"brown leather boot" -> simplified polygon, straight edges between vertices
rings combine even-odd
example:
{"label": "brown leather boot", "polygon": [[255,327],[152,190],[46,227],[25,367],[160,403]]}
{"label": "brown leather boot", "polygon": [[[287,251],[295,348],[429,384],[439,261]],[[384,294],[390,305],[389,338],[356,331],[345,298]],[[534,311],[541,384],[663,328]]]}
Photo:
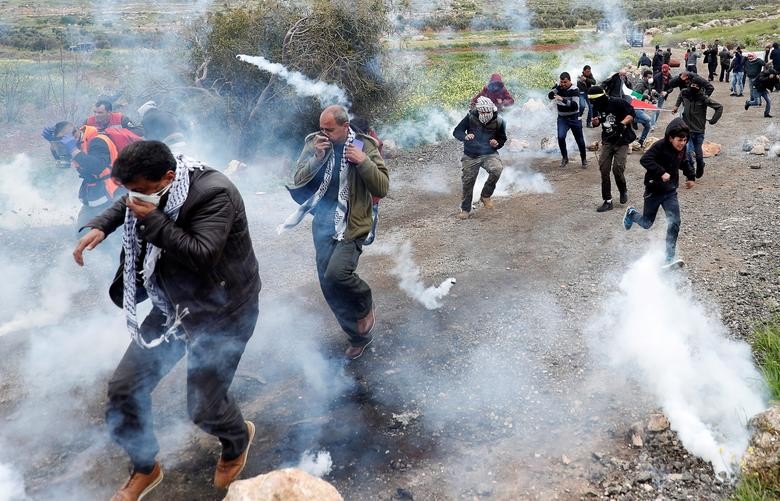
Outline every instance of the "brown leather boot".
{"label": "brown leather boot", "polygon": [[373,306],[369,313],[363,318],[357,321],[357,331],[360,336],[368,336],[371,332],[375,324],[375,318]]}
{"label": "brown leather boot", "polygon": [[494,205],[490,197],[481,197],[481,202],[482,202],[485,209],[493,209]]}
{"label": "brown leather boot", "polygon": [[152,471],[148,474],[139,473],[134,471],[129,478],[123,487],[119,490],[111,497],[110,501],[140,501],[162,481],[163,477],[163,472],[160,463],[156,462]]}
{"label": "brown leather boot", "polygon": [[374,338],[370,338],[364,345],[358,346],[353,345],[348,348],[345,353],[346,357],[351,360],[354,360],[361,357],[367,346],[371,344]]}
{"label": "brown leather boot", "polygon": [[245,420],[249,436],[247,447],[241,455],[233,460],[227,461],[220,457],[217,464],[214,477],[214,485],[218,488],[226,488],[238,477],[245,467],[250,446],[255,434],[255,426],[251,421]]}

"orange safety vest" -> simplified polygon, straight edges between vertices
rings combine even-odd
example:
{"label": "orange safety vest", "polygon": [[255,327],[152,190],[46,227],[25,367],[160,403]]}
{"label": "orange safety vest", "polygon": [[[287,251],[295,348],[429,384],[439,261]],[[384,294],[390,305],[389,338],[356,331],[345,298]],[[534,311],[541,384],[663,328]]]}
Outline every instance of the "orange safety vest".
{"label": "orange safety vest", "polygon": [[[109,122],[107,127],[122,127],[122,123],[123,115],[118,112],[110,112],[109,115]],[[85,125],[93,127],[97,127],[96,119],[94,115],[87,117]]]}
{"label": "orange safety vest", "polygon": [[[111,168],[118,155],[116,147],[108,136],[99,133],[96,127],[86,125],[81,127],[82,134],[83,139],[79,148],[86,154],[88,154],[89,146],[92,141],[96,138],[100,138],[108,145],[110,160],[110,164],[100,173],[99,180],[104,183],[105,190],[109,197],[113,199],[114,194],[119,186],[117,182],[111,177]],[[74,161],[72,166],[76,167],[77,163]]]}

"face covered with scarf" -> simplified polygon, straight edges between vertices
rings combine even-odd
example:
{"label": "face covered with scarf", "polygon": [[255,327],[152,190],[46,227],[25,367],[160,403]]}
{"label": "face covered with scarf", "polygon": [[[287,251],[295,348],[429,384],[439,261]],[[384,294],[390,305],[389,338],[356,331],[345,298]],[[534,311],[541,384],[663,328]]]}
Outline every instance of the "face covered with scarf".
{"label": "face covered with scarf", "polygon": [[497,110],[497,108],[492,101],[488,98],[484,96],[480,96],[477,100],[475,108],[477,111],[479,120],[482,124],[486,124],[493,118],[494,114]]}

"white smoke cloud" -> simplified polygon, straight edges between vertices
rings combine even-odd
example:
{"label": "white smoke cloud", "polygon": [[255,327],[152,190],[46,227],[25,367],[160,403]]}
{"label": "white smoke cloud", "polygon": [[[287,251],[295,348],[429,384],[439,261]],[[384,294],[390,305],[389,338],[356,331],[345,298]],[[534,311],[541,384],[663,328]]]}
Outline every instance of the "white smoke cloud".
{"label": "white smoke cloud", "polygon": [[297,468],[319,478],[329,474],[331,471],[333,462],[330,454],[327,450],[315,451],[307,450],[302,454]]}
{"label": "white smoke cloud", "polygon": [[8,465],[0,463],[0,501],[24,501],[30,499],[26,494],[24,482],[22,476]]}
{"label": "white smoke cloud", "polygon": [[[505,197],[520,193],[552,193],[554,190],[551,184],[542,173],[534,171],[530,168],[525,166],[517,167],[504,167],[492,197]],[[474,200],[478,201],[481,194],[482,187],[488,176],[487,172],[482,169],[480,169],[474,189]]]}
{"label": "white smoke cloud", "polygon": [[338,104],[345,106],[349,106],[350,102],[345,91],[335,84],[326,82],[313,80],[299,72],[289,70],[284,66],[278,63],[274,63],[269,61],[263,57],[259,56],[237,55],[239,60],[252,64],[264,71],[277,75],[288,82],[299,95],[310,97],[317,97],[323,105]]}
{"label": "white smoke cloud", "polygon": [[[37,227],[52,226],[69,223],[74,219],[80,207],[78,199],[78,178],[75,172],[57,172],[53,164],[49,162],[37,166],[27,154],[18,154],[8,163],[0,164],[0,229],[17,229],[27,227]],[[33,179],[36,174],[46,179],[46,184],[52,186],[52,178],[57,178],[58,191],[54,192],[45,191],[37,186]]]}
{"label": "white smoke cloud", "polygon": [[390,139],[402,148],[406,148],[440,141],[451,136],[455,127],[466,114],[466,111],[444,110],[432,108],[427,110],[418,117],[401,120],[390,124],[386,124],[378,128],[378,134],[384,140]]}
{"label": "white smoke cloud", "polygon": [[612,367],[623,371],[651,394],[668,418],[687,450],[712,464],[716,472],[731,472],[746,450],[749,436],[746,420],[767,407],[767,391],[761,375],[754,365],[750,348],[746,343],[729,339],[727,330],[722,323],[687,291],[681,289],[668,273],[660,270],[660,252],[645,255],[630,267],[621,280],[619,292],[611,298],[593,327],[594,350],[597,356],[605,355]]}

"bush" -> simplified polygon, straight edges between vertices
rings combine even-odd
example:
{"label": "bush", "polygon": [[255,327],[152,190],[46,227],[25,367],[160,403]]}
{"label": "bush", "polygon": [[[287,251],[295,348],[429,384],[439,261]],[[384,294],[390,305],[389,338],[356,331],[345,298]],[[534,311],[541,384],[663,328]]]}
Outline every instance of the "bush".
{"label": "bush", "polygon": [[268,146],[276,149],[285,144],[296,150],[305,133],[317,129],[321,105],[316,99],[298,97],[284,81],[272,78],[270,74],[236,59],[236,54],[260,55],[271,61],[280,63],[313,79],[337,84],[347,92],[352,102],[352,111],[371,120],[379,118],[393,106],[397,90],[393,83],[385,79],[382,71],[383,57],[382,37],[390,28],[383,0],[369,0],[360,2],[313,0],[302,8],[300,4],[262,0],[252,8],[239,7],[208,15],[191,27],[189,34],[191,78],[207,93],[218,98],[221,114],[217,117],[220,125],[240,136],[239,153],[242,158],[250,157],[258,147]]}

